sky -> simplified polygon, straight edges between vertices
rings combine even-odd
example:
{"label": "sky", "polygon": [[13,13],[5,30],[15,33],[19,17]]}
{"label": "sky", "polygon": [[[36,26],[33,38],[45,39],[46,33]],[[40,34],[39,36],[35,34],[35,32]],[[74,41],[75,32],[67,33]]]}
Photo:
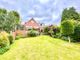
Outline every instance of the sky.
{"label": "sky", "polygon": [[33,17],[37,22],[46,24],[47,25],[51,25],[51,24],[55,25],[59,25],[60,24],[62,11],[66,8],[73,7],[71,6],[75,7],[75,8],[79,13],[80,11],[80,0],[0,0],[0,8],[4,8],[10,11],[11,10],[13,10],[18,11],[21,17],[22,22],[26,22],[27,21]]}

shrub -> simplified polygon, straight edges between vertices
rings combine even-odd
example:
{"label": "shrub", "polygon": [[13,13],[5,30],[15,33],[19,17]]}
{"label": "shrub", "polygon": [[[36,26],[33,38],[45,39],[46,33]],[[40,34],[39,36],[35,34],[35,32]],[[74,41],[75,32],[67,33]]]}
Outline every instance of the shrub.
{"label": "shrub", "polygon": [[8,36],[10,43],[11,45],[14,41],[14,39],[12,35],[11,34]]}
{"label": "shrub", "polygon": [[49,34],[49,29],[50,31],[49,27],[44,27],[44,32],[43,33],[47,35]]}
{"label": "shrub", "polygon": [[62,40],[66,40],[67,42],[68,38],[67,36],[62,36],[61,38]]}
{"label": "shrub", "polygon": [[0,45],[1,47],[8,46],[9,46],[10,43],[8,37],[8,33],[4,32],[1,32],[0,35]]}
{"label": "shrub", "polygon": [[63,21],[61,25],[61,33],[64,35],[69,35],[74,33],[74,26],[72,21],[66,20],[68,21]]}
{"label": "shrub", "polygon": [[8,33],[7,33],[4,31],[0,33],[0,54],[1,54],[8,50],[9,48],[10,43],[8,37]]}
{"label": "shrub", "polygon": [[55,34],[57,35],[53,35],[54,38],[61,38],[60,33]]}
{"label": "shrub", "polygon": [[80,23],[76,24],[74,31],[73,37],[74,41],[79,42],[80,42]]}
{"label": "shrub", "polygon": [[48,26],[44,28],[44,34],[49,35],[52,37],[57,38],[59,38],[60,31],[60,27],[52,25],[50,26]]}
{"label": "shrub", "polygon": [[27,32],[27,36],[30,37],[34,37],[39,35],[39,32],[34,30],[31,30]]}
{"label": "shrub", "polygon": [[51,32],[52,36],[52,37],[57,38],[59,38],[60,32],[60,27],[56,26],[53,25],[50,29],[51,31],[52,29],[52,34]]}
{"label": "shrub", "polygon": [[60,27],[56,26],[53,25],[51,28],[54,32],[54,36],[55,35],[58,33],[60,33]]}
{"label": "shrub", "polygon": [[49,35],[52,36],[54,35],[54,32],[51,28],[48,32]]}
{"label": "shrub", "polygon": [[2,54],[6,52],[8,49],[9,51],[10,46],[6,46],[2,48],[0,48],[0,54]]}
{"label": "shrub", "polygon": [[16,39],[17,40],[21,38],[21,36],[16,36],[15,40]]}
{"label": "shrub", "polygon": [[62,22],[61,27],[61,31],[62,35],[64,35],[68,36],[69,43],[70,41],[70,35],[74,33],[74,24],[72,20],[66,20]]}

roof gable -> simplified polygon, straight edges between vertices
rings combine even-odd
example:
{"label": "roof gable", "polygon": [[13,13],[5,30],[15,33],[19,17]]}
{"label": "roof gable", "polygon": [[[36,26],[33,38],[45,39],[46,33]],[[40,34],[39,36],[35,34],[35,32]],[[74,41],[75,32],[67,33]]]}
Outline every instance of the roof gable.
{"label": "roof gable", "polygon": [[33,18],[31,19],[27,22],[26,21],[25,26],[29,27],[38,28],[40,27],[40,23],[39,25]]}

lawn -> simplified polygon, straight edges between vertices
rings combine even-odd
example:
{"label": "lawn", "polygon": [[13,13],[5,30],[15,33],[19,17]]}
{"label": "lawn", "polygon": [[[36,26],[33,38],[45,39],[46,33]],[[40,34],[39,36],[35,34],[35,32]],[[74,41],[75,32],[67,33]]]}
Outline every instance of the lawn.
{"label": "lawn", "polygon": [[73,43],[69,44],[69,43],[63,40],[52,38],[48,36],[39,36],[37,37],[27,38],[16,40],[11,46],[10,50],[5,53],[2,55],[0,55],[0,60],[80,60],[80,44],[77,44]]}

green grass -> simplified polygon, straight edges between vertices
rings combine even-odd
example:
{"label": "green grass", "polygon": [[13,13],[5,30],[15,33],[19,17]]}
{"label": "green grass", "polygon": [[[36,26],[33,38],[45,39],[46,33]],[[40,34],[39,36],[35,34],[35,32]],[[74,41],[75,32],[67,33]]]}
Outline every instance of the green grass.
{"label": "green grass", "polygon": [[68,42],[58,39],[52,38],[48,36],[38,36],[40,37],[26,38],[20,39],[15,41],[15,43],[11,45],[11,46],[10,50],[5,53],[2,55],[0,55],[0,60],[80,60],[80,44],[75,44],[73,43],[69,44]]}

